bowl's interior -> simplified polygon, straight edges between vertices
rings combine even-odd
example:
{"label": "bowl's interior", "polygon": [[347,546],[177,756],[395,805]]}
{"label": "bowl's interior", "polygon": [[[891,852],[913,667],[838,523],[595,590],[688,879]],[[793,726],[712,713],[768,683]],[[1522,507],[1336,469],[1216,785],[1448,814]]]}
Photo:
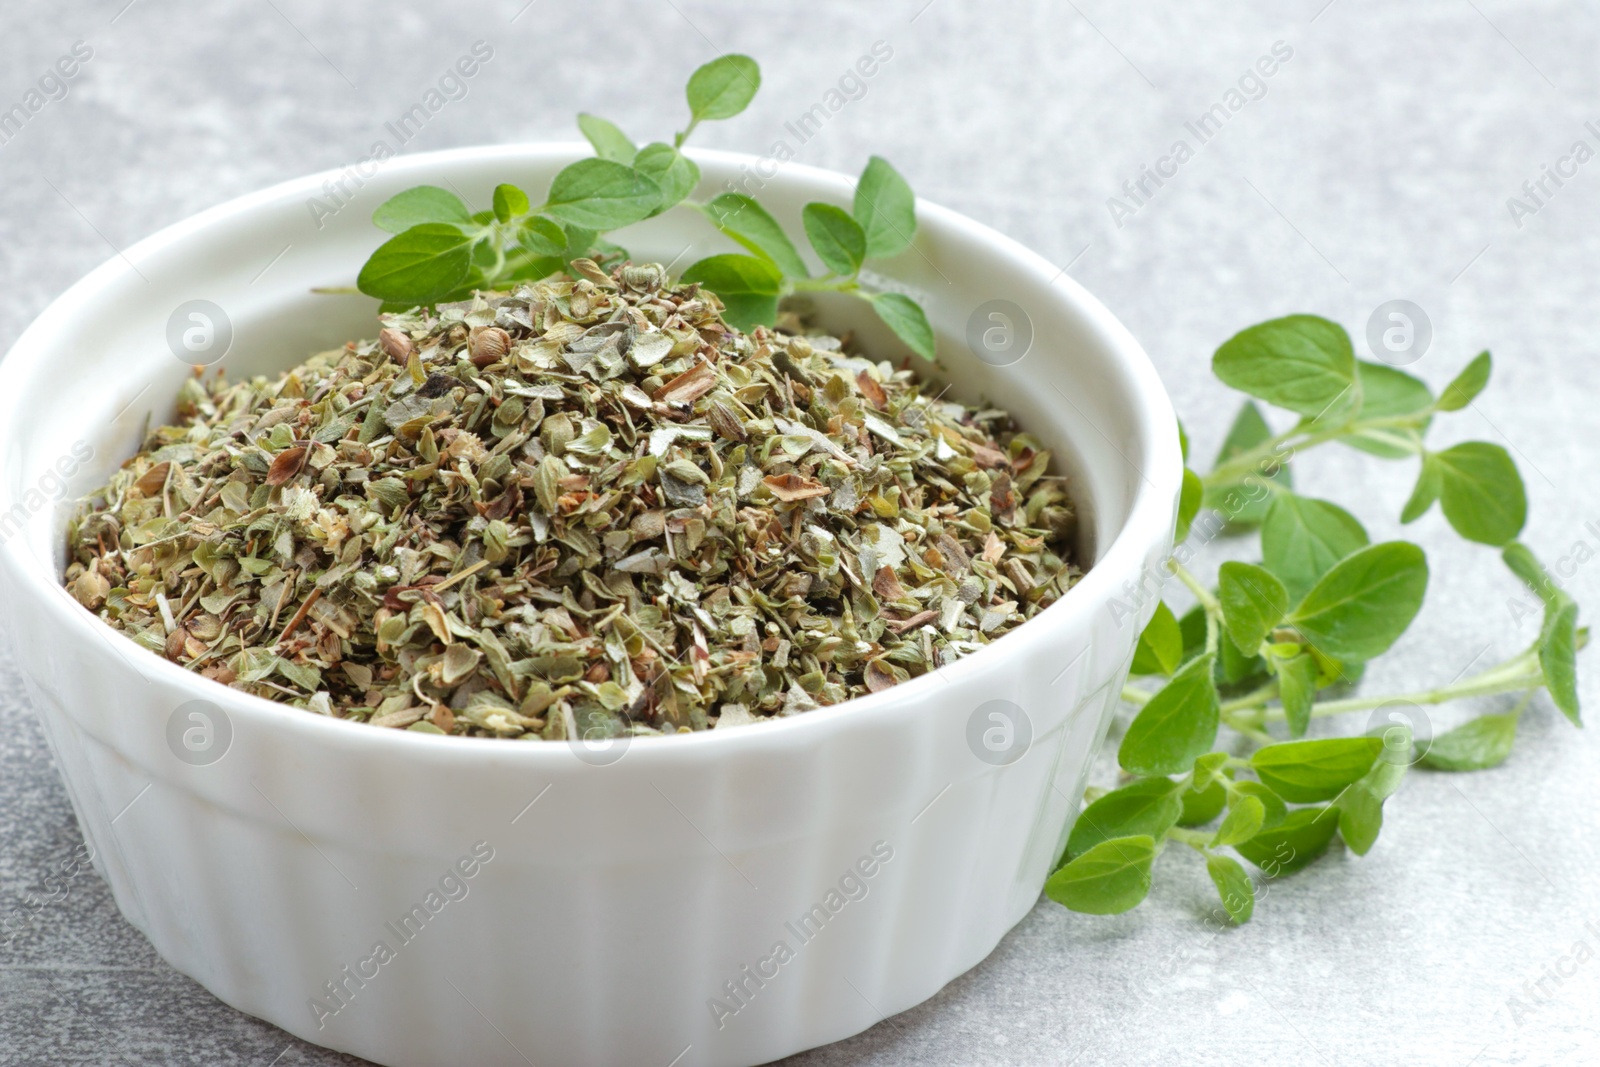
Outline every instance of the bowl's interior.
{"label": "bowl's interior", "polygon": [[[35,580],[56,581],[63,563],[63,526],[72,500],[97,487],[137,448],[147,424],[171,418],[177,388],[191,369],[167,347],[168,320],[181,304],[203,298],[223,308],[235,337],[221,365],[231,377],[282,371],[313,352],[376,333],[375,300],[310,292],[313,286],[347,286],[384,235],[369,223],[373,208],[398,191],[423,182],[454,188],[475,208],[485,207],[494,184],[511,180],[537,193],[560,167],[587,152],[580,146],[523,146],[459,151],[391,160],[368,178],[346,170],[341,188],[313,176],[234,201],[164,231],[96,270],[50,307],[0,365],[0,547]],[[1099,303],[1045,261],[964,217],[923,203],[914,248],[872,268],[887,281],[920,298],[938,335],[939,365],[928,370],[962,400],[991,402],[1014,413],[1021,426],[1045,442],[1071,480],[1080,515],[1081,561],[1102,559],[1137,510],[1167,516],[1175,490],[1177,449],[1170,406],[1139,346]],[[752,193],[795,235],[804,203],[818,199],[849,205],[853,183],[842,176],[789,164],[764,183],[752,175],[747,157],[699,152],[702,198],[735,187]],[[673,263],[678,270],[707,253],[739,250],[691,210],[679,208],[615,237],[639,259]],[[991,366],[968,349],[969,322],[997,297],[1021,307],[1034,337],[1026,356],[1007,366]],[[909,352],[861,301],[844,298],[819,302],[823,326],[854,330],[871,355],[898,360]]]}

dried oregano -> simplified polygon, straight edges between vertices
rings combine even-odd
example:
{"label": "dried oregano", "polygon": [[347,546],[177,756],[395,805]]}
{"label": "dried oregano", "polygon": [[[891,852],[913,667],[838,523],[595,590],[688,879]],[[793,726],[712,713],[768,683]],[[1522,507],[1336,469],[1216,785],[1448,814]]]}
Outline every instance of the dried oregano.
{"label": "dried oregano", "polygon": [[795,312],[745,334],[724,321],[721,301],[695,284],[670,286],[660,266],[621,266],[609,274],[580,259],[573,272],[462,302],[385,315],[379,337],[320,354],[275,379],[186,381],[175,425],[158,427],[71,526],[67,585],[80,602],[145,647],[217,681],[323,714],[428,732],[553,739],[696,730],[797,713],[896,685],[988,643],[1054,602],[1079,575],[1068,550],[1075,518],[1063,478],[1047,474],[1051,456],[1001,413],[927,395],[912,372],[856,354],[849,342],[807,333]]}

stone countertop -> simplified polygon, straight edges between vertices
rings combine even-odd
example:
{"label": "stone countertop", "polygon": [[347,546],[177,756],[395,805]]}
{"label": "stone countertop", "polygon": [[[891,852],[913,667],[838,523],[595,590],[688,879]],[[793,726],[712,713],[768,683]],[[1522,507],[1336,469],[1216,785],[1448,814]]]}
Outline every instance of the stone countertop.
{"label": "stone countertop", "polygon": [[[1496,379],[1475,409],[1440,421],[1439,440],[1482,438],[1511,447],[1529,484],[1531,545],[1549,562],[1566,559],[1577,599],[1600,604],[1600,505],[1593,490],[1600,366],[1586,318],[1600,246],[1600,67],[1600,16],[1577,2],[1305,0],[1150,4],[819,0],[745,7],[706,0],[634,0],[595,7],[509,0],[424,4],[114,0],[70,6],[18,0],[0,16],[0,110],[20,101],[77,41],[93,52],[79,72],[0,143],[0,343],[8,345],[53,296],[117,249],[205,207],[290,177],[359,160],[477,39],[496,48],[462,99],[448,99],[402,147],[408,151],[511,140],[574,139],[573,113],[594,110],[635,131],[675,129],[683,73],[721,50],[759,58],[766,84],[747,115],[697,132],[697,144],[766,151],[879,40],[893,53],[796,153],[800,161],[856,173],[870,152],[891,157],[921,195],[973,216],[1062,263],[1146,344],[1203,458],[1213,454],[1238,401],[1208,374],[1209,353],[1243,325],[1298,310],[1343,321],[1361,345],[1369,315],[1389,299],[1413,300],[1432,322],[1432,346],[1410,369],[1438,387],[1481,348],[1495,351]],[[1503,767],[1471,775],[1413,774],[1390,804],[1384,834],[1365,859],[1337,848],[1310,871],[1272,883],[1249,926],[1214,933],[1203,924],[1213,893],[1198,863],[1177,854],[1161,859],[1148,903],[1119,918],[1080,917],[1044,900],[983,963],[928,1002],[847,1041],[793,1058],[793,1064],[985,1064],[1543,1064],[1600,1058],[1600,895],[1600,750],[1538,699]],[[165,964],[121,917],[93,871],[47,882],[80,844],[71,811],[12,664],[0,659],[0,907],[53,896],[0,950],[0,1064],[353,1064],[230,1009]],[[1423,616],[1366,683],[1398,691],[1448,681],[1474,658],[1511,655],[1537,627],[1507,607],[1518,588],[1489,551],[1460,543],[1435,511],[1407,531],[1428,548],[1434,576]],[[1298,462],[1301,486],[1349,502],[1377,537],[1394,536],[1414,467],[1328,449]],[[1584,657],[1583,698],[1600,708],[1591,652]],[[1468,711],[1436,710],[1435,730]]]}

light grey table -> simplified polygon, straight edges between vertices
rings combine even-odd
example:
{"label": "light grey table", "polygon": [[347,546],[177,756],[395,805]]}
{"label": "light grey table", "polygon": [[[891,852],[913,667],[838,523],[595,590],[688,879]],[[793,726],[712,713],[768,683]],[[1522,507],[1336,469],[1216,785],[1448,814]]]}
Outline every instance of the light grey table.
{"label": "light grey table", "polygon": [[[205,207],[292,176],[354,162],[477,39],[494,45],[494,59],[404,147],[417,150],[508,140],[573,139],[573,113],[593,109],[638,134],[676,129],[681,78],[717,51],[746,51],[762,61],[765,87],[748,114],[696,136],[705,145],[764,151],[879,40],[893,56],[798,154],[802,161],[855,173],[873,151],[891,158],[921,193],[1012,235],[1065,266],[1129,325],[1153,356],[1203,456],[1213,453],[1237,402],[1208,375],[1209,353],[1241,326],[1303,310],[1342,320],[1360,340],[1372,309],[1394,297],[1416,301],[1432,320],[1433,345],[1411,369],[1438,386],[1480,348],[1494,349],[1497,378],[1478,410],[1449,419],[1440,436],[1505,442],[1521,462],[1531,497],[1530,541],[1549,560],[1600,542],[1595,414],[1600,392],[1592,279],[1600,252],[1600,162],[1591,161],[1532,201],[1522,189],[1600,128],[1600,24],[1592,6],[1483,0],[1120,3],[812,0],[760,6],[689,0],[570,5],[558,0],[464,0],[434,5],[255,0],[231,5],[142,0],[67,5],[9,0],[0,19],[0,109],[11,107],[80,39],[94,52],[69,84],[0,143],[0,341],[8,344],[55,294],[118,248]],[[1310,871],[1274,883],[1249,926],[1213,935],[1202,924],[1212,892],[1197,864],[1166,856],[1148,904],[1120,918],[1085,918],[1044,901],[982,964],[926,1004],[795,1064],[1559,1063],[1600,1060],[1600,959],[1572,957],[1576,941],[1600,952],[1600,751],[1541,701],[1503,768],[1469,776],[1414,774],[1389,806],[1388,827],[1365,859],[1336,850]],[[230,1009],[163,964],[85,868],[0,951],[0,1064],[328,1064],[346,1061]],[[1518,590],[1489,551],[1461,545],[1435,513],[1411,529],[1429,548],[1434,576],[1423,617],[1368,683],[1400,688],[1448,680],[1473,658],[1509,655],[1533,635],[1505,606]],[[59,893],[49,877],[80,843],[68,804],[10,662],[0,662],[0,908]],[[1393,535],[1413,469],[1342,452],[1313,454],[1300,464],[1301,484],[1352,500],[1375,535]],[[1204,144],[1187,126],[1226,96],[1275,44],[1293,55],[1246,91]],[[1138,201],[1122,190],[1184,140],[1194,154]],[[1588,605],[1600,604],[1600,566],[1579,566],[1568,587]],[[1592,654],[1585,654],[1584,698],[1600,709]],[[1440,729],[1467,712],[1439,711]]]}

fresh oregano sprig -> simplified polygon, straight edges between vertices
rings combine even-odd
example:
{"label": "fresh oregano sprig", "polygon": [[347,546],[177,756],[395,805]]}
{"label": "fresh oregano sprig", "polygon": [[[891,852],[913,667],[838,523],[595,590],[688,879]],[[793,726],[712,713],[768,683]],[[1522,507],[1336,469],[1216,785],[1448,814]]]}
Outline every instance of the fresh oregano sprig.
{"label": "fresh oregano sprig", "polygon": [[[1200,855],[1231,920],[1245,923],[1255,906],[1254,883],[1228,849],[1272,877],[1301,869],[1327,849],[1336,833],[1353,853],[1365,855],[1381,830],[1384,804],[1414,763],[1444,772],[1492,768],[1507,758],[1522,711],[1540,690],[1576,725],[1580,725],[1574,657],[1587,638],[1574,603],[1519,540],[1528,507],[1521,474],[1504,447],[1474,440],[1434,452],[1424,442],[1434,416],[1465,409],[1486,386],[1493,366],[1488,351],[1479,355],[1436,397],[1421,380],[1385,364],[1357,360],[1347,331],[1324,318],[1300,314],[1252,326],[1226,342],[1213,357],[1213,370],[1223,382],[1249,395],[1207,475],[1188,469],[1188,442],[1180,430],[1186,467],[1178,523],[1179,548],[1167,565],[1197,602],[1181,619],[1162,601],[1139,639],[1132,673],[1166,680],[1158,689],[1128,685],[1123,699],[1139,708],[1118,749],[1119,765],[1134,781],[1094,798],[1081,813],[1045,892],[1070,909],[1092,913],[1123,912],[1145,899],[1155,858],[1173,841]],[[1438,501],[1449,524],[1468,541],[1498,547],[1505,563],[1544,603],[1544,622],[1537,640],[1509,660],[1442,686],[1383,696],[1351,695],[1367,663],[1387,652],[1420,612],[1429,578],[1422,548],[1402,540],[1373,545],[1361,523],[1343,507],[1295,491],[1289,460],[1308,449],[1335,442],[1388,459],[1418,458],[1419,478],[1400,518],[1409,524]],[[1480,715],[1418,749],[1408,723],[1384,719],[1382,735],[1303,739],[1312,719],[1507,693],[1523,694],[1510,712]],[[1205,585],[1184,566],[1193,542],[1252,527],[1260,530],[1261,561],[1231,560],[1221,565],[1216,586]],[[1301,416],[1290,429],[1273,434],[1257,399]]]}
{"label": "fresh oregano sprig", "polygon": [[873,156],[860,177],[850,209],[819,201],[804,206],[803,230],[824,271],[815,277],[778,222],[750,195],[727,191],[704,203],[688,199],[701,179],[697,165],[679,150],[700,123],[734,117],[746,109],[761,84],[759,66],[746,55],[724,55],[696,69],[685,88],[690,122],[671,141],[636,146],[617,125],[591,114],[579,114],[578,126],[597,154],[560,170],[538,205],[522,188],[506,183],[494,189],[492,210],[473,213],[453,191],[423,185],[398,194],[376,209],[374,224],[395,235],[378,248],[360,271],[356,287],[394,310],[470,298],[475,291],[499,289],[564,271],[583,276],[586,260],[606,266],[628,254],[602,236],[680,205],[692,208],[748,252],[712,255],[687,267],[680,280],[700,284],[723,300],[726,320],[742,329],[774,324],[781,299],[801,291],[851,292],[868,300],[878,315],[915,353],[934,359],[934,335],[922,307],[904,294],[868,291],[860,281],[866,262],[894,256],[908,249],[916,229],[915,198],[907,182],[886,160]]}

